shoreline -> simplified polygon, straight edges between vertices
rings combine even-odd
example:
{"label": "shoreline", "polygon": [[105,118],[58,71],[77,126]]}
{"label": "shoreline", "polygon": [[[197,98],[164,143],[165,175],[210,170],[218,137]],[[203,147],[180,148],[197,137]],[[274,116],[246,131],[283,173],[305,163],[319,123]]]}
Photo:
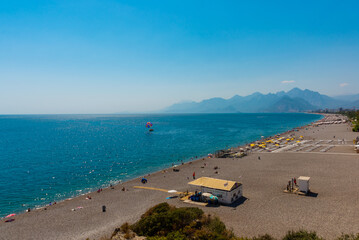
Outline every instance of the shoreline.
{"label": "shoreline", "polygon": [[[125,181],[119,180],[114,183],[109,185],[96,187],[91,190],[87,192],[65,198],[57,201],[51,202],[51,205],[47,204],[38,206],[31,208],[31,212],[44,210],[46,208],[51,207],[55,205],[70,201],[74,199],[80,198],[85,196],[97,194],[98,189],[107,190],[111,189],[111,185],[116,188],[125,184],[140,180],[143,177],[147,177],[153,175],[161,174],[162,173],[167,172],[173,169],[173,165],[179,168],[184,165],[192,164],[192,163],[205,160],[209,158],[208,155],[210,154],[214,156],[216,151],[226,150],[228,148],[223,148],[225,149],[220,149],[203,156],[199,156],[196,158],[192,157],[187,160],[183,160],[177,164],[172,163],[172,167],[167,167],[163,168],[159,167],[160,169],[156,171],[148,173],[129,179]],[[321,115],[322,118],[304,125],[292,128],[284,132],[274,134],[274,136],[281,136],[287,134],[296,130],[297,129],[301,129],[307,126],[311,126],[313,124],[319,122],[327,116],[331,114],[317,113],[303,113],[308,114]],[[264,136],[264,138],[259,138],[250,142],[241,145],[237,143],[232,147],[229,147],[229,149],[234,150],[242,148],[258,141],[264,141],[272,137],[272,136]],[[23,210],[18,212],[14,212],[17,216],[22,215],[28,213],[28,210]],[[0,217],[0,221],[4,221],[6,213],[4,217]]]}
{"label": "shoreline", "polygon": [[[159,203],[166,202],[178,207],[192,207],[188,203],[184,203],[177,198],[167,198],[172,195],[167,190],[173,189],[182,192],[195,190],[187,183],[192,180],[192,174],[195,170],[196,177],[209,177],[239,181],[244,185],[243,192],[244,200],[232,206],[220,206],[215,208],[195,205],[207,213],[219,217],[225,223],[228,228],[232,228],[237,236],[250,237],[268,233],[277,238],[284,236],[288,230],[305,229],[316,232],[321,236],[331,240],[342,233],[355,233],[359,227],[359,223],[354,220],[359,218],[359,213],[355,209],[358,195],[347,188],[349,181],[353,188],[359,188],[359,184],[356,180],[359,176],[356,170],[359,166],[359,155],[355,156],[349,140],[346,145],[335,141],[343,139],[351,140],[356,134],[350,131],[347,123],[343,124],[315,125],[322,118],[307,125],[300,126],[298,131],[294,128],[288,131],[283,132],[284,135],[292,134],[298,137],[302,135],[313,143],[302,142],[309,147],[313,144],[335,144],[334,148],[327,153],[301,151],[283,151],[279,153],[267,151],[263,152],[254,151],[244,158],[203,158],[178,166],[181,172],[175,172],[169,168],[149,174],[147,184],[142,184],[139,177],[110,188],[104,188],[101,193],[91,192],[92,200],[86,200],[84,195],[42,209],[15,216],[16,221],[9,223],[0,220],[0,229],[4,237],[0,236],[0,240],[25,239],[100,239],[105,236],[111,235],[114,230],[125,222],[133,223],[137,221],[146,210]],[[311,190],[318,193],[317,197],[312,198],[295,196],[291,194],[282,193],[290,177],[311,176]],[[102,212],[102,206],[107,206],[107,212]],[[126,187],[126,191],[121,191],[122,186]],[[337,137],[333,143],[333,134]],[[330,220],[322,222],[324,218]],[[294,146],[296,141],[291,141]]]}

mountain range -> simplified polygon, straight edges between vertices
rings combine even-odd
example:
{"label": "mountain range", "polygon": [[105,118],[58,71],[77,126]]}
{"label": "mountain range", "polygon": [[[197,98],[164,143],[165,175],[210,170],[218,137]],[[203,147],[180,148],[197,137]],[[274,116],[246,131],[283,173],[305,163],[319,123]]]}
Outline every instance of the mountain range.
{"label": "mountain range", "polygon": [[200,102],[189,102],[177,103],[166,108],[161,112],[172,113],[236,113],[240,112],[244,113],[273,112],[271,113],[288,112],[301,112],[310,111],[329,108],[327,109],[350,108],[359,107],[359,94],[334,97],[330,97],[326,95],[313,91],[307,89],[303,90],[298,88],[294,88],[287,92],[282,91],[275,93],[264,94],[257,92],[247,96],[242,96],[236,95],[229,99],[219,98],[213,98],[204,100]]}

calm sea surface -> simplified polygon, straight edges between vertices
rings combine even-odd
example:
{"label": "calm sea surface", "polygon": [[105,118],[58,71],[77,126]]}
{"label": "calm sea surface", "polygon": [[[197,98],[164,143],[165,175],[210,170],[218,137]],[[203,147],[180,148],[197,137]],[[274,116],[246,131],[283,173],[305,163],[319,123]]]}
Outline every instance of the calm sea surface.
{"label": "calm sea surface", "polygon": [[[191,157],[205,155],[216,150],[239,145],[258,139],[262,136],[268,136],[310,123],[322,117],[318,115],[304,114],[188,114],[184,115],[52,115],[0,116],[0,217],[16,212],[72,197],[119,181],[127,180],[168,167],[181,161],[189,161]],[[150,120],[153,124],[154,132],[150,133],[144,126]]]}

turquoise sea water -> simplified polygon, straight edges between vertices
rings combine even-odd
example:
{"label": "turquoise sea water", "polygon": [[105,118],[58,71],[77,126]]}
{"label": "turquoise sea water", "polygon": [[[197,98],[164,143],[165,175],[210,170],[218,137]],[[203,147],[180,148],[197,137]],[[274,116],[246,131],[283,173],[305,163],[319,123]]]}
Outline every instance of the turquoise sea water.
{"label": "turquoise sea water", "polygon": [[[119,181],[123,181],[165,168],[182,161],[188,161],[195,156],[203,156],[220,149],[235,146],[253,141],[263,136],[268,136],[310,123],[321,118],[321,115],[303,114],[187,114],[177,115],[50,115],[0,116],[0,217],[16,212],[75,196]],[[150,133],[144,126],[150,120],[153,124],[154,132]]]}

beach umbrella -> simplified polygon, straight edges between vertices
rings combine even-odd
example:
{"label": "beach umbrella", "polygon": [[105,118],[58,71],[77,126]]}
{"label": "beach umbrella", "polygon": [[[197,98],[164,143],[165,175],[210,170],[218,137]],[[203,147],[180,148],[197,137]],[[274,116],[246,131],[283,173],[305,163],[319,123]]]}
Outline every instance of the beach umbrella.
{"label": "beach umbrella", "polygon": [[9,218],[15,216],[17,214],[12,213],[14,214],[10,214],[5,217],[5,218]]}

